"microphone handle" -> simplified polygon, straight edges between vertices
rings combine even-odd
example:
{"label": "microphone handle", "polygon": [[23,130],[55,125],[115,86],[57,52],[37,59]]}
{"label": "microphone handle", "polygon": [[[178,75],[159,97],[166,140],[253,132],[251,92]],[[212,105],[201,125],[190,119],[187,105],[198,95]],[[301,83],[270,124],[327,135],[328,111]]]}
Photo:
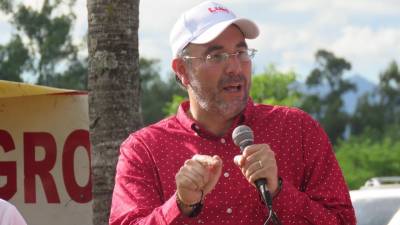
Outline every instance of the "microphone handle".
{"label": "microphone handle", "polygon": [[256,186],[264,202],[268,207],[270,209],[272,209],[272,197],[268,189],[266,184],[267,182],[265,178],[260,178],[255,181]]}
{"label": "microphone handle", "polygon": [[255,182],[255,183],[258,188],[262,186],[263,185],[265,185],[266,190],[268,191],[268,187],[267,189],[266,184],[267,182],[265,178],[259,178],[261,179],[257,179]]}
{"label": "microphone handle", "polygon": [[[268,207],[270,209],[272,209],[272,198],[270,193],[267,187],[267,180],[264,178],[260,178],[255,181],[255,184],[264,202]],[[248,146],[253,144],[253,140],[251,139],[246,139],[242,141],[239,146],[241,150],[240,152],[243,153],[244,149]]]}

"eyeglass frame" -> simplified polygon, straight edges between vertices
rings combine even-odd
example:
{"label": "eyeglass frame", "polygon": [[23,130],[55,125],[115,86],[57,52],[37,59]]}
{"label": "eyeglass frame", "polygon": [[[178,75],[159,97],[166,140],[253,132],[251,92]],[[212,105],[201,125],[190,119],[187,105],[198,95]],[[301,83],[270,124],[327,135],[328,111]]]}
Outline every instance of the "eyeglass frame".
{"label": "eyeglass frame", "polygon": [[[202,59],[203,62],[208,65],[218,65],[223,64],[227,62],[231,56],[235,56],[240,62],[250,62],[254,57],[257,51],[257,50],[252,48],[248,48],[244,50],[239,50],[234,53],[230,53],[224,52],[216,54],[208,54],[205,56],[193,56],[185,55],[181,57],[183,60],[198,59]],[[241,59],[239,54],[241,54],[242,53],[247,53],[246,55],[248,58],[248,60]],[[219,60],[218,57],[223,57]],[[214,59],[214,61],[211,60]]]}

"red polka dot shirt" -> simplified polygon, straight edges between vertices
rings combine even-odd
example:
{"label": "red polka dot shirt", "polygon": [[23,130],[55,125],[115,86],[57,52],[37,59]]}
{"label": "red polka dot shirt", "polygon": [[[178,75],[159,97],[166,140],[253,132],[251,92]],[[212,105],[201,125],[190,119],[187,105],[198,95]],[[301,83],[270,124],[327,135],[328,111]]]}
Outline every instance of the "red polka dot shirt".
{"label": "red polka dot shirt", "polygon": [[[233,161],[234,156],[240,154],[240,150],[232,141],[231,134],[234,128],[243,123],[254,130],[254,144],[267,143],[275,153],[277,161],[279,175],[282,179],[282,189],[273,201],[273,208],[282,224],[324,224],[356,224],[354,211],[349,196],[349,192],[327,136],[317,122],[301,110],[293,108],[255,104],[250,99],[246,108],[242,114],[238,116],[229,131],[223,136],[215,136],[205,130],[185,113],[189,108],[189,102],[182,103],[176,115],[133,133],[121,144],[110,217],[110,225],[155,224],[165,225],[170,224],[203,224],[214,225],[229,224],[236,225],[263,224],[266,219],[268,211],[261,201],[255,188],[249,184]],[[223,161],[222,174],[214,190],[206,196],[203,210],[197,217],[189,218],[181,214],[176,202],[175,175],[186,160],[191,158],[194,154],[219,155]]]}

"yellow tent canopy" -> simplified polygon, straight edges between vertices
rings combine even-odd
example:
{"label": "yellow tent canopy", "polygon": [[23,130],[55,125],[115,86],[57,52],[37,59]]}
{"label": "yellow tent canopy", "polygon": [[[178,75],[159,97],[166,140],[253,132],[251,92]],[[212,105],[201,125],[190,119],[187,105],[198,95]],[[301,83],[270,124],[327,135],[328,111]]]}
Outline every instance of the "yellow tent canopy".
{"label": "yellow tent canopy", "polygon": [[44,86],[35,85],[24,83],[15,82],[0,80],[0,98],[19,97],[25,96],[42,95],[52,94],[69,93],[74,94],[81,93],[85,93],[87,92],[78,91],[74,90],[62,89]]}

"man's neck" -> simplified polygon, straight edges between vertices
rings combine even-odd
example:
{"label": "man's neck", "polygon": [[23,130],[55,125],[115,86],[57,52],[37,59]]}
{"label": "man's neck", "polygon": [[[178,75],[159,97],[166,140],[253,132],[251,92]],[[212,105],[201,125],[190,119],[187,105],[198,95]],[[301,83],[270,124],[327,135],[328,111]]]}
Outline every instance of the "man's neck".
{"label": "man's neck", "polygon": [[192,104],[191,104],[189,109],[187,112],[188,116],[194,119],[195,120],[203,127],[208,131],[212,133],[217,136],[222,136],[228,131],[231,126],[233,122],[235,117],[231,118],[226,118],[220,114],[209,112],[202,110],[196,110]]}

